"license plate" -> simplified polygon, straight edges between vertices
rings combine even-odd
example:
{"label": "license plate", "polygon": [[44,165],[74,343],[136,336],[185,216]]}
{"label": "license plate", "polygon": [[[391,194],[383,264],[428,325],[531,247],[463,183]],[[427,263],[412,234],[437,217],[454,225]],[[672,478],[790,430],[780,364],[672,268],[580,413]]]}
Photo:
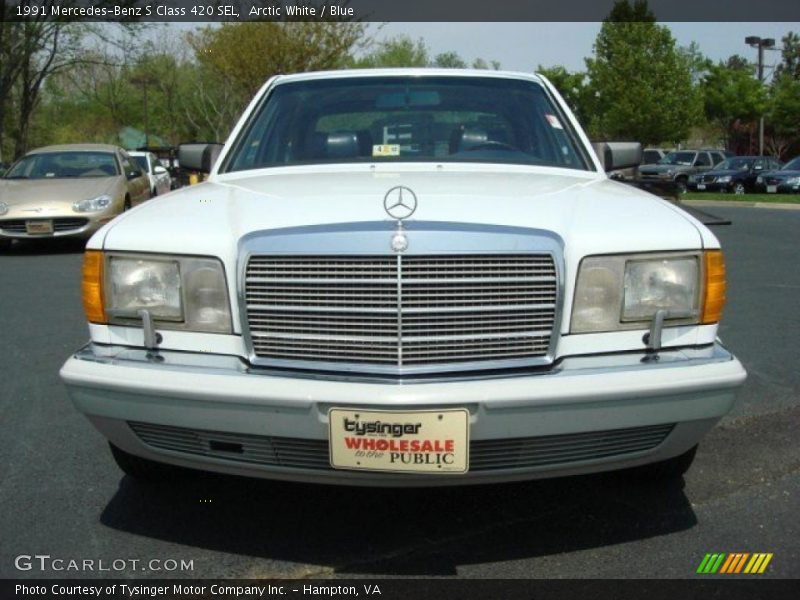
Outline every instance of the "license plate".
{"label": "license plate", "polygon": [[706,185],[704,184],[697,184],[697,189],[700,190],[704,190],[706,189]]}
{"label": "license plate", "polygon": [[768,185],[766,188],[767,193],[777,193],[777,185]]}
{"label": "license plate", "polygon": [[454,474],[467,472],[469,460],[469,412],[465,409],[402,412],[398,411],[365,411],[333,408],[329,410],[329,435],[330,463],[333,468],[370,471]]}
{"label": "license plate", "polygon": [[53,233],[53,224],[51,220],[38,220],[36,221],[26,221],[26,229],[27,233],[32,234],[44,234]]}

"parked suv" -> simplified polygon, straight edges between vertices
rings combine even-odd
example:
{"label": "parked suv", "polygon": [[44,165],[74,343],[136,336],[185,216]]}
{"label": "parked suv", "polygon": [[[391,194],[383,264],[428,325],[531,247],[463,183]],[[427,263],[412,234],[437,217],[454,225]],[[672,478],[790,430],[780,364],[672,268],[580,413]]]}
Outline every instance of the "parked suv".
{"label": "parked suv", "polygon": [[640,167],[639,172],[641,178],[647,180],[674,181],[677,185],[680,192],[686,191],[689,176],[693,174],[708,171],[726,158],[726,153],[720,150],[676,150],[669,153],[655,164]]}

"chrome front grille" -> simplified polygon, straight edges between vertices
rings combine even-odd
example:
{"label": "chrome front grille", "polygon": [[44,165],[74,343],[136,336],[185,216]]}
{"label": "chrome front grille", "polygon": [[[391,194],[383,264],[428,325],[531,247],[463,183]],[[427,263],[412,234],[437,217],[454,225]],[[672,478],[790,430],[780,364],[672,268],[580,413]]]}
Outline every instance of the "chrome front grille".
{"label": "chrome front grille", "polygon": [[75,230],[82,228],[88,223],[88,219],[84,218],[75,218],[63,217],[65,218],[43,219],[18,219],[0,220],[0,230],[12,233],[23,234],[27,232],[26,222],[48,221],[52,221],[54,232],[61,232]]}
{"label": "chrome front grille", "polygon": [[297,256],[251,255],[245,269],[244,297],[249,337],[256,361],[293,361],[381,366],[399,369],[432,367],[481,362],[514,361],[548,362],[558,300],[556,264],[550,253],[527,254],[398,256]]}
{"label": "chrome front grille", "polygon": [[[474,440],[470,442],[470,472],[553,467],[650,451],[662,443],[673,429],[673,423],[620,429],[534,437],[490,440]],[[192,455],[220,458],[235,462],[300,469],[330,470],[328,441],[296,438],[276,437],[210,431],[134,422],[129,422],[130,427],[145,444],[157,449]]]}

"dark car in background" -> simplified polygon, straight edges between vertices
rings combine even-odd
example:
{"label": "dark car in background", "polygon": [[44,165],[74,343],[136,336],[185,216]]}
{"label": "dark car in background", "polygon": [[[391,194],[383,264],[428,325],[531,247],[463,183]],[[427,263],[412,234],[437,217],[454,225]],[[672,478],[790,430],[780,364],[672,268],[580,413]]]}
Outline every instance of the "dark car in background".
{"label": "dark car in background", "polygon": [[669,152],[655,164],[649,165],[644,165],[639,168],[639,175],[642,180],[661,181],[674,181],[680,193],[686,191],[689,176],[698,173],[703,173],[710,170],[726,158],[726,152],[716,149],[703,149],[699,150],[677,150]]}
{"label": "dark car in background", "polygon": [[781,169],[762,173],[757,177],[754,187],[757,192],[776,193],[800,193],[800,157],[796,157],[787,163]]}
{"label": "dark car in background", "polygon": [[780,162],[777,158],[760,156],[739,156],[728,158],[711,170],[704,173],[689,176],[687,183],[687,190],[692,191],[728,192],[736,194],[743,194],[754,191],[757,179],[760,174],[780,168]]}

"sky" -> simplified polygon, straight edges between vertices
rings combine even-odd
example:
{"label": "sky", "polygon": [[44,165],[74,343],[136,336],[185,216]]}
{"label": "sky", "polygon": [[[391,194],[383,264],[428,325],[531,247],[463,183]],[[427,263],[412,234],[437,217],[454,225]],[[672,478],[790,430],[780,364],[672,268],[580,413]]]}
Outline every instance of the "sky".
{"label": "sky", "polygon": [[[592,55],[592,46],[602,23],[395,23],[386,23],[375,35],[379,38],[404,34],[415,38],[423,38],[434,56],[439,53],[454,50],[469,62],[478,57],[500,61],[502,69],[532,71],[540,64],[547,67],[561,64],[571,71],[585,69],[584,58]],[[679,45],[684,46],[695,40],[704,54],[714,60],[725,59],[733,54],[739,54],[755,62],[757,51],[744,44],[744,37],[751,35],[775,39],[778,46],[782,37],[790,31],[800,32],[800,23],[688,23],[665,23],[671,30]],[[765,65],[775,65],[780,59],[780,52],[765,52]]]}

